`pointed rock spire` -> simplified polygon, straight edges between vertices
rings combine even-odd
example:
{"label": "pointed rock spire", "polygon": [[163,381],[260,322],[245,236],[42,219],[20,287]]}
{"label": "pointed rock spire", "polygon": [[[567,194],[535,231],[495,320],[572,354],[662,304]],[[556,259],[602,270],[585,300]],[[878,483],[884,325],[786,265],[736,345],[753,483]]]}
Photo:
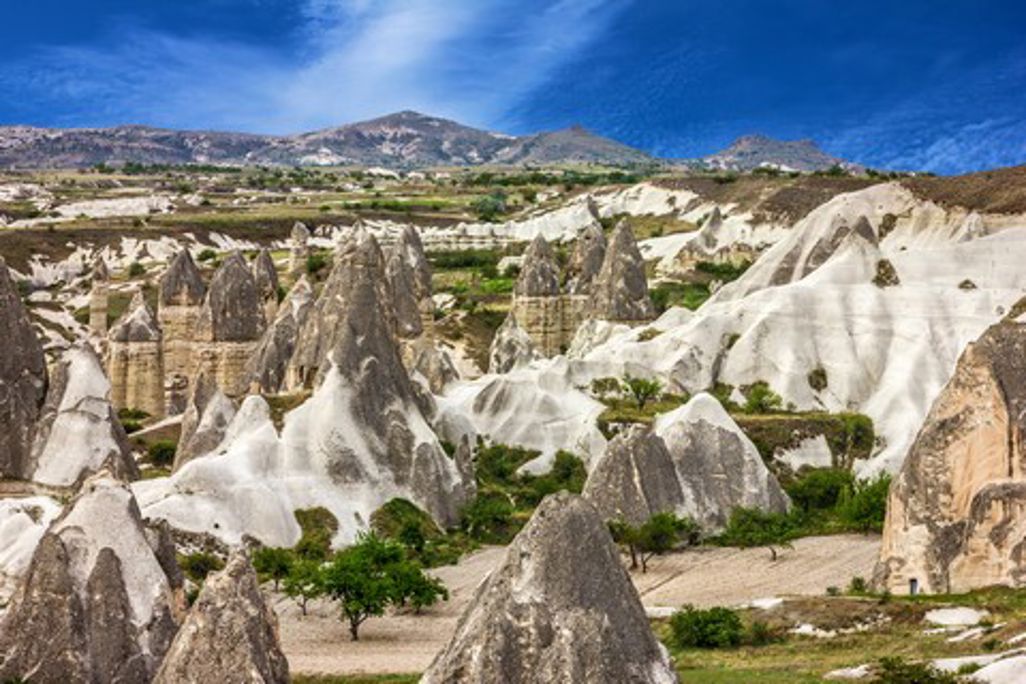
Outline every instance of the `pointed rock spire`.
{"label": "pointed rock spire", "polygon": [[180,573],[167,571],[168,550],[161,547],[161,535],[148,534],[129,486],[102,472],[87,480],[63,513],[51,524],[36,550],[27,573],[0,624],[0,680],[29,676],[36,681],[148,682],[169,647],[185,604]]}
{"label": "pointed rock spire", "polygon": [[206,290],[201,274],[192,257],[187,249],[182,249],[174,258],[161,278],[159,286],[159,302],[161,307],[168,306],[198,306],[202,303]]}
{"label": "pointed rock spire", "polygon": [[567,266],[567,289],[570,294],[588,294],[591,290],[594,281],[601,269],[604,261],[606,249],[606,240],[600,226],[592,225],[581,232],[576,241]]}
{"label": "pointed rock spire", "polygon": [[649,297],[644,262],[629,224],[622,220],[614,230],[609,241],[602,267],[593,284],[593,317],[605,320],[626,322],[648,320],[654,317],[655,309]]}
{"label": "pointed rock spire", "polygon": [[201,372],[193,384],[192,393],[182,419],[181,429],[173,466],[173,472],[177,471],[186,463],[215,449],[221,442],[230,423],[236,412],[235,404],[223,393],[211,375],[206,372]]}
{"label": "pointed rock spire", "polygon": [[540,357],[536,350],[530,335],[519,325],[514,312],[510,312],[497,330],[491,344],[489,355],[489,373],[502,374],[529,363]]}
{"label": "pointed rock spire", "polygon": [[235,250],[224,261],[213,276],[197,320],[196,335],[198,339],[219,342],[244,342],[258,340],[264,328],[264,318],[261,296],[254,277],[242,254]]}
{"label": "pointed rock spire", "polygon": [[154,684],[177,684],[181,682],[222,682],[226,684],[245,684],[256,682],[283,684],[289,681],[288,663],[281,648],[276,615],[264,599],[256,575],[245,552],[240,550],[233,553],[224,569],[209,576],[176,636],[154,680]]}
{"label": "pointed rock spire", "polygon": [[155,316],[141,290],[136,290],[124,314],[113,325],[108,335],[109,340],[115,342],[159,342],[161,338],[161,331]]}
{"label": "pointed rock spire", "polygon": [[455,634],[422,677],[422,684],[461,682],[504,682],[515,684],[542,682],[650,683],[666,684],[678,681],[665,650],[655,638],[635,588],[621,564],[619,554],[601,517],[590,503],[566,492],[550,495],[539,506],[528,523],[509,546],[503,561],[483,582],[458,623]]}
{"label": "pointed rock spire", "polygon": [[385,269],[391,302],[396,315],[397,335],[404,340],[419,337],[423,332],[419,298],[417,293],[420,286],[416,281],[417,275],[410,263],[405,247],[401,244],[397,244],[389,251]]}
{"label": "pointed rock spire", "polygon": [[537,297],[556,296],[560,294],[560,270],[551,247],[544,237],[539,233],[525,251],[520,272],[514,288],[514,295],[518,297]]}
{"label": "pointed rock spire", "polygon": [[0,257],[0,338],[3,342],[0,346],[0,437],[0,477],[27,478],[28,460],[31,448],[33,429],[45,398],[47,382],[47,369],[42,347],[26,311],[17,288],[2,257]]}
{"label": "pointed rock spire", "polygon": [[247,364],[246,370],[251,382],[257,386],[262,393],[275,394],[284,390],[288,366],[292,358],[299,333],[305,323],[314,301],[313,291],[306,277],[301,276],[281,305],[273,322],[264,333],[256,349]]}
{"label": "pointed rock spire", "polygon": [[276,301],[279,282],[275,265],[269,251],[265,247],[259,251],[254,261],[252,267],[254,278],[259,292],[261,296],[265,301],[270,300]]}

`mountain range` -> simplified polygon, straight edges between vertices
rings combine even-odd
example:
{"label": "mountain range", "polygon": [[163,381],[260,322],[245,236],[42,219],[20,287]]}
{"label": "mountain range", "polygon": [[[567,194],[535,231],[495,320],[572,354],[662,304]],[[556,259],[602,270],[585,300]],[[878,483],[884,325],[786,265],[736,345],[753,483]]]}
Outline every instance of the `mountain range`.
{"label": "mountain range", "polygon": [[[620,166],[660,164],[666,162],[635,148],[590,132],[579,126],[518,137],[482,130],[408,110],[370,120],[313,132],[282,136],[206,131],[182,131],[132,125],[109,128],[60,129],[25,126],[0,126],[0,168],[82,168],[102,164],[116,165],[125,163],[160,164],[282,165],[295,166],[334,165],[382,166],[392,168],[418,168],[443,166],[508,165],[538,165],[572,163],[593,163]],[[821,170],[843,162],[824,153],[810,141],[784,142],[760,136],[745,136],[725,151],[692,163],[716,168],[745,170],[766,164],[806,171]]]}

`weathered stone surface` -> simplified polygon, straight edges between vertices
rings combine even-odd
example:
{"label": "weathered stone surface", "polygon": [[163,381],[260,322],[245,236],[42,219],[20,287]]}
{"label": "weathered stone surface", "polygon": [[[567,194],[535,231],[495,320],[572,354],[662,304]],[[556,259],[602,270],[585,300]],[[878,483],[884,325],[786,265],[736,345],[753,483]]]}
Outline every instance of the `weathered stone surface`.
{"label": "weathered stone surface", "polygon": [[453,637],[422,678],[422,684],[469,682],[502,682],[510,684],[581,682],[597,683],[669,683],[678,681],[664,649],[654,637],[639,598],[622,564],[604,522],[590,503],[573,495],[561,493],[547,497],[509,547],[503,562],[483,581],[459,622]]}
{"label": "weathered stone surface", "polygon": [[42,347],[4,261],[0,257],[0,338],[3,342],[0,346],[0,477],[25,478],[34,425],[45,397],[47,381],[47,371]]}
{"label": "weathered stone surface", "polygon": [[282,303],[272,324],[268,327],[247,364],[246,372],[251,384],[264,393],[275,394],[284,389],[288,366],[292,358],[299,333],[303,327],[313,304],[313,291],[305,276],[298,280]]}
{"label": "weathered stone surface", "polygon": [[159,306],[200,306],[206,293],[206,288],[199,270],[187,249],[183,249],[175,256],[162,276],[159,283]]}
{"label": "weathered stone surface", "polygon": [[281,649],[276,615],[264,599],[255,573],[244,551],[235,551],[223,570],[208,577],[197,599],[178,632],[154,680],[155,684],[178,684],[182,682],[221,682],[225,684],[280,683],[290,682],[288,663]]}
{"label": "weathered stone surface", "polygon": [[488,372],[498,374],[506,373],[539,358],[530,335],[518,324],[515,312],[511,311],[496,332],[490,348]]}
{"label": "weathered stone surface", "polygon": [[256,281],[243,256],[237,250],[227,257],[213,276],[198,317],[195,336],[198,340],[216,342],[245,342],[258,340],[264,328],[262,297]]}
{"label": "weathered stone surface", "polygon": [[459,379],[460,375],[447,351],[439,346],[430,338],[423,337],[414,340],[409,348],[410,362],[409,366],[411,373],[416,373],[423,377],[427,384],[430,391],[436,394],[441,394],[447,385]]}
{"label": "weathered stone surface", "polygon": [[235,404],[223,393],[214,379],[206,373],[200,373],[194,384],[188,405],[182,419],[181,430],[172,471],[177,471],[186,463],[199,456],[209,453],[219,445],[224,437],[228,426],[236,412]]}
{"label": "weathered stone surface", "polygon": [[520,273],[517,279],[514,290],[514,298],[521,297],[545,297],[556,296],[560,294],[560,274],[559,267],[551,247],[540,233],[530,244],[524,255]]}
{"label": "weathered stone surface", "polygon": [[136,292],[124,315],[114,325],[107,336],[109,344],[107,370],[111,383],[111,400],[117,408],[128,408],[142,410],[157,418],[165,414],[163,341],[162,332],[154,315],[140,292]]}
{"label": "weathered stone surface", "polygon": [[95,335],[102,336],[106,334],[108,326],[107,322],[109,306],[109,286],[110,274],[104,259],[97,259],[93,267],[92,273],[89,306],[89,329]]}
{"label": "weathered stone surface", "polygon": [[771,472],[766,467],[755,445],[748,439],[715,398],[702,392],[693,398],[684,406],[657,418],[654,425],[654,433],[662,438],[674,462],[684,499],[684,506],[680,514],[693,518],[707,532],[719,531],[725,526],[732,510],[737,507],[757,508],[766,511],[782,513],[787,511],[790,501]]}
{"label": "weathered stone surface", "polygon": [[263,306],[265,323],[270,324],[275,318],[278,305],[278,294],[279,282],[276,269],[269,251],[265,248],[260,250],[252,266],[254,278]]}
{"label": "weathered stone surface", "polygon": [[935,401],[891,489],[879,563],[874,577],[879,587],[905,593],[915,584],[918,590],[933,593],[961,592],[991,585],[1023,586],[1026,582],[1026,457],[1023,453],[1023,440],[1026,433],[1026,324],[1007,319],[991,327],[964,351],[950,380]]}
{"label": "weathered stone surface", "polygon": [[127,438],[109,399],[111,385],[104,374],[100,360],[90,346],[84,344],[65,351],[54,370],[45,401],[39,416],[31,458],[31,479],[44,484],[58,486],[71,486],[102,469],[106,469],[122,480],[138,480],[139,470],[131,454]]}
{"label": "weathered stone surface", "polygon": [[289,272],[294,278],[298,278],[301,274],[305,273],[306,267],[306,262],[309,255],[309,249],[308,244],[311,234],[305,224],[298,222],[294,224],[290,236],[290,243]]}
{"label": "weathered stone surface", "polygon": [[150,545],[134,498],[127,486],[102,473],[86,481],[76,497],[48,529],[35,552],[27,574],[13,598],[0,626],[0,678],[47,682],[104,682],[143,683],[149,681],[162,659],[184,609],[182,587],[169,578]]}
{"label": "weathered stone surface", "polygon": [[340,242],[333,268],[318,298],[300,331],[287,375],[287,387],[291,390],[311,388],[327,373],[327,360],[346,328],[344,320],[348,316],[355,293],[359,288],[372,287],[375,304],[380,307],[380,311],[363,313],[367,317],[380,317],[385,326],[385,333],[390,339],[396,326],[384,274],[384,260],[377,242],[369,232],[359,229]]}
{"label": "weathered stone surface", "polygon": [[424,331],[419,300],[417,294],[418,285],[415,281],[416,275],[409,261],[405,246],[401,243],[396,245],[389,251],[385,267],[385,272],[392,307],[395,313],[396,333],[401,339],[411,339],[420,336]]}
{"label": "weathered stone surface", "polygon": [[604,520],[621,519],[632,525],[641,525],[659,512],[681,513],[686,507],[685,495],[678,479],[675,463],[663,440],[646,426],[633,426],[620,433],[608,444],[604,453],[592,467],[582,493],[596,508]]}
{"label": "weathered stone surface", "polygon": [[[188,382],[194,372],[194,339],[199,312],[207,290],[198,268],[187,250],[182,250],[174,258],[160,280],[158,299],[158,321],[163,337],[162,344],[165,373],[173,387],[181,387],[180,392],[187,392]],[[171,405],[178,405],[177,397],[172,397]]]}
{"label": "weathered stone surface", "polygon": [[627,322],[648,320],[654,317],[655,311],[648,293],[644,262],[629,224],[622,220],[612,233],[601,269],[593,284],[593,306],[592,317],[606,320]]}
{"label": "weathered stone surface", "polygon": [[420,234],[417,228],[411,225],[407,225],[403,229],[397,242],[397,248],[405,257],[406,261],[413,273],[414,295],[418,301],[422,301],[426,298],[430,298],[432,294],[432,272],[430,264],[427,260]]}
{"label": "weathered stone surface", "polygon": [[601,270],[605,258],[606,248],[606,240],[600,226],[588,226],[577,238],[567,266],[567,293],[584,295],[590,293],[595,279]]}

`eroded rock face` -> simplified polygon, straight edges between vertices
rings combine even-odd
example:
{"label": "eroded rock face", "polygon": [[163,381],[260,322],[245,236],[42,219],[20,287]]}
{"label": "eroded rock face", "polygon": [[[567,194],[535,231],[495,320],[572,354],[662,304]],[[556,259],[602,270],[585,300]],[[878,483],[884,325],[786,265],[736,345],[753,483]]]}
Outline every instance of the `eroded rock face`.
{"label": "eroded rock face", "polygon": [[410,366],[411,373],[419,374],[427,383],[428,389],[435,394],[441,394],[446,386],[460,378],[459,373],[449,353],[431,339],[422,338],[414,343],[410,350],[412,360]]}
{"label": "eroded rock face", "polygon": [[725,411],[716,399],[702,392],[680,408],[658,417],[654,425],[654,433],[663,439],[675,465],[685,504],[680,514],[693,518],[707,532],[719,531],[725,526],[732,510],[737,507],[745,507],[780,513],[787,512],[790,501],[771,472],[766,467],[757,449]]}
{"label": "eroded rock face", "polygon": [[247,374],[251,382],[257,386],[261,392],[272,394],[278,393],[284,388],[288,366],[294,352],[298,334],[305,323],[313,303],[313,291],[305,276],[299,279],[281,305],[273,322],[264,333],[247,365]]}
{"label": "eroded rock face", "polygon": [[649,320],[655,316],[655,310],[648,293],[644,262],[629,224],[621,220],[611,235],[602,267],[593,284],[593,298],[592,317],[604,320],[628,322]]}
{"label": "eroded rock face", "polygon": [[396,323],[396,334],[402,339],[411,339],[420,336],[423,332],[420,303],[417,293],[418,285],[415,281],[416,275],[411,265],[404,245],[398,243],[389,251],[385,270],[392,307],[395,313]]}
{"label": "eroded rock face", "polygon": [[520,366],[528,364],[539,357],[529,334],[518,324],[515,313],[511,311],[496,332],[490,348],[488,372],[498,374],[506,373]]}
{"label": "eroded rock face", "polygon": [[66,350],[55,368],[37,426],[31,461],[31,480],[54,486],[71,486],[104,468],[123,480],[139,479],[139,470],[131,454],[127,438],[109,398],[111,386],[96,354],[87,344]]}
{"label": "eroded rock face", "polygon": [[256,575],[244,551],[235,551],[223,570],[208,577],[199,595],[178,632],[154,680],[158,684],[177,684],[181,682],[223,682],[227,684],[250,684],[254,682],[276,684],[290,681],[287,659],[281,649],[276,615],[264,600]]}
{"label": "eroded rock face", "polygon": [[199,271],[188,250],[183,250],[176,255],[161,278],[159,287],[157,316],[163,337],[162,345],[165,373],[174,387],[169,404],[173,413],[179,413],[187,395],[189,383],[195,371],[195,358],[196,346],[194,342],[200,308],[206,293],[206,287]]}
{"label": "eroded rock face", "polygon": [[959,592],[996,584],[1019,586],[1026,584],[1026,541],[1026,458],[1022,452],[1026,418],[1026,324],[1007,319],[991,327],[962,353],[954,374],[933,405],[890,491],[880,559],[875,578],[878,585],[904,594],[914,588],[927,592]]}
{"label": "eroded rock face", "polygon": [[159,303],[161,307],[168,306],[200,306],[206,293],[206,288],[200,272],[188,250],[183,249],[174,258],[161,278],[159,285]]}
{"label": "eroded rock face", "polygon": [[108,337],[109,344],[107,369],[111,382],[111,398],[116,407],[142,410],[155,417],[161,417],[165,414],[163,346],[162,332],[154,315],[144,298],[141,291],[137,291],[125,313],[110,330]]}
{"label": "eroded rock face", "polygon": [[263,304],[266,324],[269,324],[274,318],[277,310],[279,281],[274,263],[268,250],[265,248],[260,250],[252,266],[254,279]]}
{"label": "eroded rock face", "polygon": [[606,240],[600,226],[588,226],[578,237],[567,265],[567,292],[572,295],[585,295],[591,292],[593,282],[600,272],[604,262],[606,250]]}
{"label": "eroded rock face", "polygon": [[603,520],[590,503],[574,495],[559,493],[547,497],[509,547],[504,561],[484,580],[459,622],[456,632],[420,681],[424,684],[465,682],[550,683],[575,682],[616,683],[669,683],[678,681],[664,649],[654,637],[639,598],[624,568]]}
{"label": "eroded rock face", "polygon": [[256,281],[243,256],[237,251],[229,255],[215,273],[212,279],[197,320],[196,339],[218,342],[244,342],[258,340],[264,328],[262,297]]}
{"label": "eroded rock face", "polygon": [[304,272],[306,267],[306,263],[309,253],[308,242],[311,236],[310,231],[305,224],[298,222],[294,224],[290,236],[290,244],[289,271],[294,277]]}
{"label": "eroded rock face", "polygon": [[673,459],[662,439],[645,426],[635,426],[624,431],[612,440],[589,474],[583,494],[596,508],[604,520],[621,519],[631,525],[641,525],[657,513],[668,512],[677,513],[685,509],[686,503]]}
{"label": "eroded rock face", "polygon": [[22,678],[29,681],[120,682],[149,682],[170,644],[185,604],[178,572],[168,573],[158,556],[167,557],[167,550],[159,548],[159,537],[148,536],[129,488],[103,472],[85,482],[78,495],[48,529],[36,550],[27,573],[0,625],[0,680]]}
{"label": "eroded rock face", "polygon": [[408,225],[403,228],[396,245],[397,249],[404,257],[413,274],[414,296],[419,302],[432,296],[432,270],[426,256],[419,232],[414,226]]}
{"label": "eroded rock face", "polygon": [[185,412],[183,416],[181,430],[172,471],[177,471],[186,463],[215,449],[224,438],[227,428],[236,412],[235,404],[224,394],[210,375],[202,372],[196,380]]}
{"label": "eroded rock face", "polygon": [[389,338],[395,328],[393,307],[386,305],[390,301],[384,270],[384,260],[376,240],[365,230],[359,229],[339,243],[333,268],[296,341],[295,350],[289,367],[287,385],[290,390],[314,387],[327,372],[327,360],[346,327],[344,321],[349,312],[355,291],[369,286],[376,291],[372,294],[381,310],[374,312],[365,312],[365,316],[381,317]]}
{"label": "eroded rock face", "polygon": [[0,337],[4,342],[0,346],[0,477],[25,478],[32,441],[33,428],[45,397],[47,382],[47,369],[41,345],[4,261],[0,257]]}
{"label": "eroded rock face", "polygon": [[109,291],[110,272],[104,260],[100,257],[95,263],[92,270],[89,309],[89,327],[91,332],[98,336],[105,335],[108,327]]}
{"label": "eroded rock face", "polygon": [[515,284],[514,297],[551,297],[560,295],[560,270],[551,246],[540,233],[530,244],[524,255],[520,273]]}

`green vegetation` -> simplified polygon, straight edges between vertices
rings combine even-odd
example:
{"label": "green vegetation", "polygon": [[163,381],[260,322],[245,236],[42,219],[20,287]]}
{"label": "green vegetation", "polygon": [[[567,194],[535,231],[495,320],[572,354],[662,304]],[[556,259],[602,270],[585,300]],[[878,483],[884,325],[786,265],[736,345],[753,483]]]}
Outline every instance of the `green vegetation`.
{"label": "green vegetation", "polygon": [[307,615],[307,608],[309,601],[318,598],[324,594],[325,589],[323,578],[322,565],[319,561],[299,558],[291,560],[284,580],[283,587],[284,593],[295,601],[300,608],[302,615]]}
{"label": "green vegetation", "polygon": [[700,528],[696,522],[689,518],[681,518],[669,512],[654,514],[649,520],[638,526],[633,526],[621,519],[609,521],[608,525],[614,541],[630,555],[632,571],[640,566],[643,573],[647,572],[648,561],[654,556],[662,554],[685,545],[696,545],[700,539]]}
{"label": "green vegetation", "polygon": [[320,253],[312,253],[307,256],[306,265],[306,271],[310,276],[315,276],[329,265],[330,262],[326,254]]}
{"label": "green vegetation", "polygon": [[447,534],[440,530],[431,517],[410,501],[400,498],[396,498],[389,501],[372,514],[370,524],[373,531],[381,537],[397,541],[405,547],[408,557],[429,568],[456,563],[462,555],[473,547],[473,541],[458,533]]}
{"label": "green vegetation", "polygon": [[649,294],[656,309],[657,313],[661,313],[674,306],[681,306],[691,310],[697,310],[711,295],[708,284],[704,283],[662,282],[650,288]]}
{"label": "green vegetation", "polygon": [[174,460],[177,444],[172,440],[160,440],[150,445],[147,450],[147,459],[149,463],[158,468],[167,468],[171,466]]}
{"label": "green vegetation", "polygon": [[197,255],[197,260],[201,262],[206,262],[216,260],[217,254],[215,250],[209,248],[205,248]]}
{"label": "green vegetation", "polygon": [[338,530],[338,521],[330,511],[322,507],[307,509],[301,509],[293,512],[302,531],[301,537],[294,550],[298,556],[305,559],[322,561],[328,558],[331,552],[331,541]]}
{"label": "green vegetation", "polygon": [[802,535],[798,519],[790,515],[766,512],[756,508],[737,507],[732,511],[727,526],[721,535],[713,541],[717,544],[742,548],[767,547],[773,560],[777,560],[777,548],[790,547],[793,539]]}
{"label": "green vegetation", "polygon": [[623,384],[623,389],[624,393],[629,394],[635,401],[639,410],[643,410],[647,403],[658,395],[662,388],[662,384],[659,380],[635,377],[628,374],[624,377]]}
{"label": "green vegetation", "polygon": [[909,662],[900,657],[884,657],[879,662],[879,672],[875,681],[885,684],[956,684],[960,682],[965,684],[966,680],[957,673],[950,673],[939,670],[930,664]]}
{"label": "green vegetation", "polygon": [[142,276],[146,273],[145,267],[141,263],[137,262],[132,262],[128,269],[128,276],[134,278]]}
{"label": "green vegetation", "polygon": [[131,434],[142,429],[143,425],[143,421],[150,417],[149,413],[139,409],[127,408],[118,409],[118,418],[127,434]]}
{"label": "green vegetation", "polygon": [[818,367],[809,372],[807,378],[810,388],[818,392],[826,389],[828,385],[828,377],[825,369]]}
{"label": "green vegetation", "polygon": [[723,282],[730,282],[740,277],[752,265],[752,261],[743,261],[737,264],[703,261],[701,261],[695,264],[695,270],[699,272],[710,276]]}
{"label": "green vegetation", "polygon": [[677,648],[726,648],[740,645],[744,632],[743,623],[737,611],[722,607],[718,607],[702,610],[687,605],[673,615],[669,620],[671,641]]}
{"label": "green vegetation", "polygon": [[187,577],[198,584],[201,584],[210,573],[221,570],[224,566],[223,560],[211,553],[202,551],[178,556],[178,564]]}
{"label": "green vegetation", "polygon": [[275,590],[278,590],[280,581],[288,576],[295,560],[291,551],[284,548],[262,547],[253,552],[252,563],[255,570],[262,578],[273,580]]}
{"label": "green vegetation", "polygon": [[508,198],[505,192],[500,190],[479,198],[472,203],[471,207],[479,220],[487,222],[492,222],[508,212]]}
{"label": "green vegetation", "polygon": [[748,390],[746,394],[746,401],[744,409],[747,413],[752,413],[763,414],[778,411],[782,408],[783,404],[782,398],[772,390],[766,382],[760,381],[753,384]]}

